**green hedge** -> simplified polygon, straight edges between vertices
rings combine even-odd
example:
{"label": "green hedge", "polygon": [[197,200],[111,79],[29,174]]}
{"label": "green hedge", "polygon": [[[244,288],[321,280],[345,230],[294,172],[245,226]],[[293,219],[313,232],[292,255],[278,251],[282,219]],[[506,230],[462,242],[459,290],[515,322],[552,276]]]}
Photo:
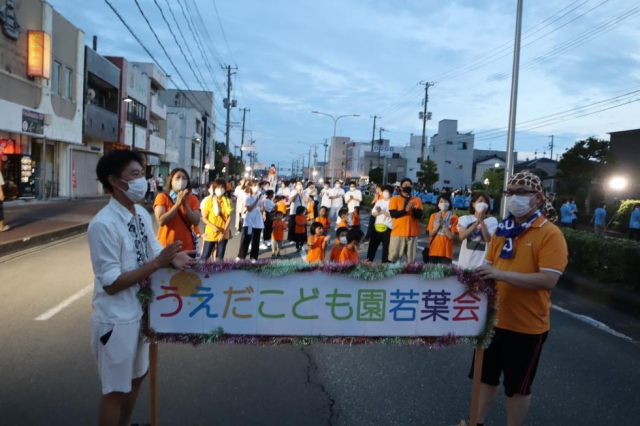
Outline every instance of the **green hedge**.
{"label": "green hedge", "polygon": [[634,205],[640,203],[640,200],[629,199],[622,201],[617,212],[618,216],[616,222],[618,229],[625,231],[629,229],[629,225],[631,213],[633,210]]}
{"label": "green hedge", "polygon": [[583,231],[575,231],[568,228],[561,228],[567,242],[569,253],[569,268],[574,271],[583,275],[611,285],[626,285],[636,290],[640,290],[640,243],[620,238],[607,238],[599,237],[592,233]]}

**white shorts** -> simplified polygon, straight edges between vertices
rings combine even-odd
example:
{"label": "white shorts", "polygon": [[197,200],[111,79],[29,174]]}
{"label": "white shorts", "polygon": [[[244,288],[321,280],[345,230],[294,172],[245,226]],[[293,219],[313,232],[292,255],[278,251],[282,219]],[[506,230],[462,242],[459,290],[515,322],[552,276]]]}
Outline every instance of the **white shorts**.
{"label": "white shorts", "polygon": [[[149,344],[142,341],[140,336],[141,320],[125,324],[110,324],[91,321],[91,340],[92,350],[97,362],[99,374],[102,384],[102,393],[120,392],[127,393],[131,391],[133,379],[141,377],[146,374],[149,364]],[[106,344],[101,341],[102,336]],[[110,336],[105,336],[110,332]]]}

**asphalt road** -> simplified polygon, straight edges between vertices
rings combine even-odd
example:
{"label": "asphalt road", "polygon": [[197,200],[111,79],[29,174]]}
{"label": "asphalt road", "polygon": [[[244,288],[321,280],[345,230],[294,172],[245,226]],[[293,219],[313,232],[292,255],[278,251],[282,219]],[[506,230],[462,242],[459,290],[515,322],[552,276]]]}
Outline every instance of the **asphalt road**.
{"label": "asphalt road", "polygon": [[[162,344],[160,348],[160,413],[162,425],[451,425],[467,417],[471,383],[466,377],[472,353],[471,347],[461,346],[434,350],[422,347],[372,345],[352,347],[329,345],[263,347],[210,345],[197,347]],[[95,425],[100,386],[89,344],[89,327],[92,274],[85,235],[0,260],[0,425]],[[559,289],[554,292],[554,304],[569,311],[552,310],[552,330],[544,350],[533,392],[534,398],[527,425],[635,425],[640,417],[640,331],[638,321]],[[149,423],[149,393],[145,385],[134,415],[134,422]],[[504,397],[500,397],[486,425],[505,425]],[[233,238],[228,249],[229,256],[235,256],[239,238]],[[74,295],[76,299],[58,311],[49,311]],[[298,256],[289,245],[287,252],[292,257]]]}

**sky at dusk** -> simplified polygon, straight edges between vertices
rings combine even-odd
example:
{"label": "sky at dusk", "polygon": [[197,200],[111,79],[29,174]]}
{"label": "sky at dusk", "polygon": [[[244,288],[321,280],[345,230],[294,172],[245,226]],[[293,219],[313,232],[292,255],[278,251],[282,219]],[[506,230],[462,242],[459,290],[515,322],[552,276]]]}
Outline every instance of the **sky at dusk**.
{"label": "sky at dusk", "polygon": [[[375,0],[271,1],[242,0],[136,0],[178,69],[173,68],[133,0],[108,0],[181,89],[213,90],[216,99],[217,141],[224,141],[223,95],[226,91],[226,76],[221,64],[239,67],[233,79],[233,98],[239,102],[231,121],[241,122],[240,108],[250,108],[246,126],[256,143],[259,162],[274,163],[308,151],[299,141],[309,144],[320,143],[334,132],[331,118],[311,113],[312,109],[333,115],[360,114],[358,118],[347,117],[338,121],[337,134],[358,141],[371,141],[373,115],[383,116],[378,123],[388,131],[382,135],[397,146],[407,145],[410,135],[422,133],[422,123],[418,116],[425,90],[420,81],[436,82],[429,90],[429,108],[434,118],[428,122],[428,135],[432,135],[440,119],[457,119],[460,131],[476,132],[475,149],[506,149],[516,8],[516,0],[407,0],[389,1]],[[548,151],[549,135],[555,135],[554,158],[580,138],[593,135],[606,138],[608,132],[640,127],[640,5],[624,0],[537,1],[525,0],[518,104],[516,148],[521,160]],[[99,54],[125,57],[132,61],[152,61],[148,54],[127,30],[104,0],[48,0],[61,14],[86,33],[87,45],[95,34],[99,39]],[[187,56],[185,60],[161,14],[161,9]],[[232,144],[240,145],[240,126],[230,132]]]}

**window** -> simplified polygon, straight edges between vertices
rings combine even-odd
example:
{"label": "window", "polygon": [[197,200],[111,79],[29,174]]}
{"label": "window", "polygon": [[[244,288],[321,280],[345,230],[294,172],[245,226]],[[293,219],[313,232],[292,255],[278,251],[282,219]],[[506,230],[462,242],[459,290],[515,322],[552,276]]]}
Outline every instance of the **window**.
{"label": "window", "polygon": [[451,141],[447,141],[446,144],[449,145],[453,145],[453,142]]}
{"label": "window", "polygon": [[195,159],[195,144],[192,143],[191,148],[191,158],[192,160]]}
{"label": "window", "polygon": [[60,95],[61,94],[60,89],[60,80],[59,82],[60,77],[61,65],[58,61],[54,61],[51,82],[51,91],[56,94]]}
{"label": "window", "polygon": [[444,184],[450,184],[450,180],[444,180]]}
{"label": "window", "polygon": [[420,157],[417,158],[417,163],[420,164]]}
{"label": "window", "polygon": [[468,143],[466,142],[458,142],[457,147],[458,150],[467,150]]}
{"label": "window", "polygon": [[446,164],[450,164],[453,163],[449,160],[446,160],[445,162]]}
{"label": "window", "polygon": [[72,70],[68,68],[65,68],[65,82],[64,93],[65,93],[64,97],[67,99],[71,99],[71,94],[72,74]]}

